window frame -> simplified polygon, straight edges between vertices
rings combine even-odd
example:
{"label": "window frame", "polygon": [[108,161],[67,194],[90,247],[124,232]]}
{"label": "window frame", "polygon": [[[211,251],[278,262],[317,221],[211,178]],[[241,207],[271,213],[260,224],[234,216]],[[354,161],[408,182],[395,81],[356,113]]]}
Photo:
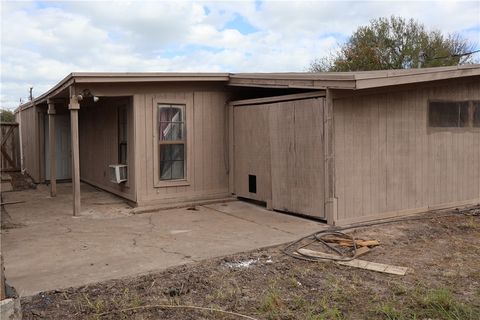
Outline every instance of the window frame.
{"label": "window frame", "polygon": [[[117,106],[117,150],[118,148],[117,156],[118,164],[128,165],[128,130],[129,132],[128,123],[128,109],[126,104],[121,104]],[[122,158],[121,153],[121,146],[124,145],[126,153],[125,154],[125,160],[123,163],[121,159]],[[123,132],[125,140],[121,140],[121,131],[120,126],[124,124],[124,132]],[[122,118],[121,113],[123,113],[124,119],[123,123],[121,122]]]}
{"label": "window frame", "polygon": [[439,126],[432,126],[430,122],[430,107],[431,103],[467,103],[468,108],[473,108],[474,103],[480,101],[480,99],[428,99],[427,102],[426,114],[427,112],[426,121],[427,128],[429,132],[448,131],[461,131],[459,132],[468,131],[476,131],[480,130],[480,126],[473,126],[473,119],[469,118],[473,115],[468,111],[468,118],[465,126],[443,126],[445,127]]}
{"label": "window frame", "polygon": [[[153,178],[155,188],[184,186],[189,186],[191,183],[191,174],[193,170],[193,157],[191,147],[193,140],[193,96],[182,99],[178,99],[152,98],[152,120],[153,142],[153,154],[154,180]],[[160,126],[159,117],[159,113],[160,105],[183,105],[184,107],[184,178],[180,179],[166,180],[160,180],[160,134],[159,130]],[[163,144],[172,144],[172,142],[167,142]]]}

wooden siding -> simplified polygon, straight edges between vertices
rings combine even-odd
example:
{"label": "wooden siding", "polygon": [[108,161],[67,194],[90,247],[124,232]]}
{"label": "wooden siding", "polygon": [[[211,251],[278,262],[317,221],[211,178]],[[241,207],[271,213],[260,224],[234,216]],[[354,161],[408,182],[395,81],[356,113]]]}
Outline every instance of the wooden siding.
{"label": "wooden siding", "polygon": [[[258,200],[266,202],[268,206],[278,210],[303,214],[321,218],[325,218],[324,205],[324,136],[323,132],[324,110],[324,98],[317,98],[282,102],[251,106],[234,107],[234,190],[237,196]],[[249,193],[248,175],[257,175],[257,193]]]}
{"label": "wooden siding", "polygon": [[[270,137],[269,119],[270,115],[269,107],[272,105],[265,105],[235,107],[234,111],[234,192],[237,196],[260,201],[271,203],[272,197],[271,166]],[[256,193],[249,192],[249,175],[256,175]]]}
{"label": "wooden siding", "polygon": [[[135,168],[134,145],[133,110],[130,98],[125,97],[120,99],[101,99],[96,103],[90,106],[80,108],[79,123],[80,163],[80,178],[84,181],[131,200],[135,202]],[[127,148],[128,156],[128,181],[125,183],[117,184],[110,181],[109,165],[114,164],[118,164],[118,116],[117,112],[120,105],[127,105],[127,125],[128,143]]]}
{"label": "wooden siding", "polygon": [[39,183],[41,178],[40,171],[39,140],[38,127],[39,121],[37,113],[37,108],[35,105],[34,107],[21,111],[17,117],[17,120],[20,124],[20,128],[22,139],[23,168],[27,174],[31,176],[34,182]]}
{"label": "wooden siding", "polygon": [[0,172],[15,171],[20,171],[21,167],[20,158],[19,128],[18,123],[0,123],[0,135],[1,141],[0,150],[1,148],[0,157]]}
{"label": "wooden siding", "polygon": [[450,100],[480,99],[480,84],[478,80],[458,84],[451,81],[448,85],[404,90],[398,88],[382,93],[344,97],[334,100],[335,168],[335,190],[338,208],[336,223],[347,223],[378,218],[453,204],[478,201],[480,197],[480,128],[449,128],[443,129],[431,128],[427,126],[428,99],[446,99]]}
{"label": "wooden siding", "polygon": [[[163,86],[150,91],[155,93],[142,93],[134,95],[134,115],[136,131],[136,147],[135,151],[137,162],[137,201],[139,205],[145,205],[215,198],[228,196],[228,166],[226,118],[226,93],[220,89],[216,91],[209,88],[198,88],[190,86]],[[156,170],[158,159],[156,131],[156,104],[162,101],[187,104],[187,138],[186,147],[187,177],[186,181],[179,182],[175,181],[158,183],[158,169]]]}

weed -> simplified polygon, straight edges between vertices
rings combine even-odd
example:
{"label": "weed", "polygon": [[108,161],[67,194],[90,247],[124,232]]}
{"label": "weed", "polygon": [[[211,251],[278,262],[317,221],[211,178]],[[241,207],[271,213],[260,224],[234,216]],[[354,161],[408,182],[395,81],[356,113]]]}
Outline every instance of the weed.
{"label": "weed", "polygon": [[396,309],[393,303],[391,302],[385,302],[381,304],[376,308],[375,312],[380,315],[384,316],[385,319],[392,320],[397,320],[401,319],[402,313]]}
{"label": "weed", "polygon": [[450,320],[473,319],[478,316],[480,310],[475,310],[471,307],[464,304],[456,300],[451,292],[446,287],[429,291],[422,302],[428,317],[437,318]]}
{"label": "weed", "polygon": [[463,225],[468,229],[476,229],[480,227],[480,225],[478,221],[479,220],[472,216],[470,216],[469,218],[468,216],[466,223]]}

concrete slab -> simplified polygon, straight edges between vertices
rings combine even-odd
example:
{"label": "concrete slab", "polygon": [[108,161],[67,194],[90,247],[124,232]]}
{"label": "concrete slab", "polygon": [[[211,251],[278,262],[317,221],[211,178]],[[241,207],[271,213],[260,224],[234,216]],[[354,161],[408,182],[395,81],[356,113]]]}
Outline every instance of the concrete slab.
{"label": "concrete slab", "polygon": [[195,210],[175,209],[132,216],[130,207],[121,199],[82,183],[82,213],[80,217],[72,217],[71,188],[69,184],[58,184],[58,197],[50,199],[47,186],[40,186],[35,190],[4,193],[4,201],[26,201],[5,206],[13,227],[2,231],[1,244],[5,260],[6,277],[22,296],[34,294],[43,291],[87,284],[109,279],[141,274],[195,261],[287,242],[326,227],[321,223],[266,210],[262,207],[239,201],[199,206]]}

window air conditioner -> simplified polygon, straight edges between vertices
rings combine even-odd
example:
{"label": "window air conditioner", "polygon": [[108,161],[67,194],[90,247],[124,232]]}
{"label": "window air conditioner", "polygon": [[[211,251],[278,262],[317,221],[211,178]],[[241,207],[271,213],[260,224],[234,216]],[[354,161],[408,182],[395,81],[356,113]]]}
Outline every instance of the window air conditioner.
{"label": "window air conditioner", "polygon": [[119,184],[127,181],[127,165],[117,164],[113,165],[109,165],[110,171],[110,180],[111,182]]}

